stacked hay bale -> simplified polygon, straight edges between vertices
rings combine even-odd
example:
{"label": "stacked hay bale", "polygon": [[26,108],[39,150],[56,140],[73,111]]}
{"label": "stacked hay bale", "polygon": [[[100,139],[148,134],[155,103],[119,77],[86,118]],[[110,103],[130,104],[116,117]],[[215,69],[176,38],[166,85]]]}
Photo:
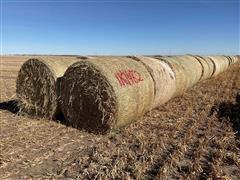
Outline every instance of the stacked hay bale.
{"label": "stacked hay bale", "polygon": [[35,57],[30,59],[23,64],[18,74],[16,85],[16,93],[18,98],[20,102],[20,107],[22,111],[31,115],[36,116],[48,118],[52,119],[57,115],[59,111],[58,104],[58,95],[60,79],[64,73],[67,68],[72,64],[80,59],[73,57],[69,57],[57,56],[55,57],[51,56],[45,57]]}
{"label": "stacked hay bale", "polygon": [[152,77],[154,81],[155,90],[155,94],[154,101],[152,107],[153,108],[154,108],[165,103],[171,99],[175,92],[176,88],[176,80],[175,75],[173,71],[170,66],[166,63],[155,58],[150,57],[138,56],[132,56],[133,59],[141,61],[146,66]]}
{"label": "stacked hay bale", "polygon": [[229,58],[231,63],[229,64],[231,65],[237,63],[239,60],[238,56],[228,56],[228,58]]}
{"label": "stacked hay bale", "polygon": [[217,75],[225,70],[232,64],[238,61],[238,56],[201,56],[188,55],[184,56],[168,56],[146,57],[141,56],[127,57],[96,56],[88,57],[38,57],[29,60],[23,64],[19,72],[17,82],[17,95],[21,103],[23,111],[29,114],[53,119],[60,111],[60,107],[68,123],[74,127],[97,133],[105,133],[112,129],[120,128],[132,122],[140,119],[148,111],[168,101],[173,97],[181,95],[188,89],[200,81]]}
{"label": "stacked hay bale", "polygon": [[215,65],[211,59],[205,56],[193,55],[192,56],[194,57],[199,61],[202,66],[202,75],[200,79],[200,81],[205,80],[209,78],[214,74],[215,70]]}
{"label": "stacked hay bale", "polygon": [[233,64],[234,64],[234,60],[233,57],[229,56],[224,56],[228,61],[229,62],[229,66]]}
{"label": "stacked hay bale", "polygon": [[61,99],[61,108],[65,117],[69,123],[74,127],[97,133],[104,133],[110,130],[122,127],[132,122],[140,119],[145,113],[151,109],[154,99],[154,83],[151,75],[143,63],[124,57],[97,57],[92,59],[80,61],[75,63],[68,68],[62,79],[60,95]]}
{"label": "stacked hay bale", "polygon": [[201,79],[202,75],[202,66],[200,62],[195,58],[193,56],[189,56],[185,55],[187,56],[175,56],[161,57],[157,56],[156,58],[166,63],[171,67],[175,74],[176,78],[176,90],[174,96],[178,96],[183,94],[187,89],[191,87],[195,84]]}
{"label": "stacked hay bale", "polygon": [[187,89],[191,87],[201,80],[203,73],[203,68],[201,63],[194,57],[187,55],[183,55],[185,56],[175,56],[175,58],[179,58],[179,62],[181,63],[185,70],[188,81]]}
{"label": "stacked hay bale", "polygon": [[174,97],[181,95],[182,93],[186,91],[188,82],[187,78],[186,73],[182,64],[180,63],[178,58],[168,56],[162,57],[164,56],[156,56],[155,58],[159,59],[160,61],[164,62],[170,66],[173,71],[175,75],[176,81]]}
{"label": "stacked hay bale", "polygon": [[215,66],[215,70],[212,76],[216,76],[227,69],[229,67],[230,63],[227,57],[223,56],[208,56],[208,58],[210,58],[213,62]]}

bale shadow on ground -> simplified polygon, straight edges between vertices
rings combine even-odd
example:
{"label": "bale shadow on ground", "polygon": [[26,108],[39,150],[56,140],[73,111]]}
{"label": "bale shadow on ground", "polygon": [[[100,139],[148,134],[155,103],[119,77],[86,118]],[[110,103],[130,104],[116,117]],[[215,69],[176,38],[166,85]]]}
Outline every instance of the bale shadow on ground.
{"label": "bale shadow on ground", "polygon": [[[26,116],[24,115],[27,115],[32,118],[42,118],[36,115],[34,116],[35,115],[30,115],[23,112],[22,113],[21,107],[21,103],[16,99],[14,99],[12,100],[1,102],[0,103],[0,110],[5,110],[10,112],[14,114]],[[62,124],[66,126],[70,126],[70,125],[66,120],[64,116],[60,111],[52,120],[57,121],[55,122],[60,122]]]}
{"label": "bale shadow on ground", "polygon": [[217,112],[217,116],[220,121],[227,121],[231,123],[232,128],[236,134],[237,138],[240,138],[240,94],[237,94],[236,98],[236,102],[234,103],[227,101],[222,102],[212,107],[210,114],[210,117],[215,111]]}
{"label": "bale shadow on ground", "polygon": [[0,102],[0,110],[6,110],[12,113],[17,114],[20,110],[19,102],[16,100],[8,100],[10,101]]}
{"label": "bale shadow on ground", "polygon": [[62,112],[59,112],[53,119],[53,120],[62,124],[68,127],[71,127],[71,123],[70,125],[69,123],[65,117],[64,116]]}

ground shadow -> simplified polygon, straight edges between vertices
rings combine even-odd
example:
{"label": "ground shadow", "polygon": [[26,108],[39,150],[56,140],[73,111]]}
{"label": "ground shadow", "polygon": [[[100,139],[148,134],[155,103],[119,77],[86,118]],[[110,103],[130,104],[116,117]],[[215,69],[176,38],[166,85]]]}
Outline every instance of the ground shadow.
{"label": "ground shadow", "polygon": [[53,120],[62,124],[66,126],[71,127],[71,126],[67,120],[64,116],[62,112],[61,111],[58,113],[57,114],[53,119]]}
{"label": "ground shadow", "polygon": [[[8,100],[10,101],[0,102],[0,110],[5,110],[10,112],[14,114],[23,115],[23,116],[28,115],[21,111],[21,103],[17,100]],[[60,111],[56,116],[51,120],[53,120],[67,126],[71,126],[65,118],[62,112]],[[33,118],[37,117],[35,118],[43,118],[43,117],[31,115],[29,115],[29,117]]]}
{"label": "ground shadow", "polygon": [[231,124],[232,128],[236,134],[237,137],[240,138],[240,95],[239,93],[236,97],[236,102],[233,103],[228,101],[222,102],[212,107],[210,114],[211,115],[215,112],[217,112],[217,116],[220,121],[229,121]]}
{"label": "ground shadow", "polygon": [[11,101],[0,102],[0,110],[6,110],[16,114],[17,113],[20,111],[19,102],[16,100],[9,100]]}

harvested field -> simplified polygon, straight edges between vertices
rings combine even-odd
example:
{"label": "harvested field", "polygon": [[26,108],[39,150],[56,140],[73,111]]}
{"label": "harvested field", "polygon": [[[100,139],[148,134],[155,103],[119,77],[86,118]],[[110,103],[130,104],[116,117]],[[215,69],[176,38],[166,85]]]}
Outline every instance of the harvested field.
{"label": "harvested field", "polygon": [[28,60],[29,56],[19,56],[21,57],[14,56],[10,56],[8,57],[1,57],[0,62],[0,102],[6,101],[12,98],[15,98],[16,96],[15,92],[16,90],[16,82],[17,76],[22,64],[27,60]]}
{"label": "harvested field", "polygon": [[[1,100],[0,107],[0,172],[1,178],[16,179],[21,178],[42,178],[117,179],[165,179],[209,179],[240,179],[240,94],[240,63],[234,65],[227,71],[211,79],[201,82],[185,93],[181,97],[175,98],[145,115],[142,121],[134,123],[118,132],[114,132],[107,135],[94,135],[66,126],[61,123],[44,119],[38,120],[20,116],[9,111],[15,112],[13,108],[15,96],[15,84],[16,78],[14,69],[1,69],[1,75],[4,70],[5,75],[0,77]],[[14,60],[8,59],[9,64],[16,64],[16,69],[20,67],[24,60]],[[4,57],[1,63],[6,64]]]}

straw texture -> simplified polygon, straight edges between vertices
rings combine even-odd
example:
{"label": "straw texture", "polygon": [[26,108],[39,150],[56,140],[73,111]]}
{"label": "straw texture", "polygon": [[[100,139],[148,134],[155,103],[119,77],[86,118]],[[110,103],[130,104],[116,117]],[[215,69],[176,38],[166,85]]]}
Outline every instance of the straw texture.
{"label": "straw texture", "polygon": [[154,108],[165,103],[169,100],[171,99],[175,92],[176,88],[176,80],[175,75],[173,71],[168,64],[155,58],[149,57],[139,56],[135,56],[139,61],[143,62],[151,74],[154,81],[155,89],[155,94],[154,101],[152,107]]}
{"label": "straw texture", "polygon": [[43,117],[52,119],[56,116],[59,111],[58,104],[58,88],[61,78],[68,66],[79,60],[73,57],[34,57],[36,58],[30,59],[23,64],[18,74],[16,85],[16,93],[20,103],[22,111],[29,114],[29,115]]}
{"label": "straw texture", "polygon": [[230,64],[228,58],[223,56],[208,56],[213,62],[215,65],[215,73],[214,71],[213,76],[216,76],[227,69],[228,68]]}
{"label": "straw texture", "polygon": [[238,56],[228,56],[231,60],[231,64],[230,62],[231,65],[237,63],[239,59],[238,60]]}
{"label": "straw texture", "polygon": [[155,57],[157,58],[162,61],[163,61],[169,65],[173,71],[175,75],[176,79],[176,90],[174,94],[174,96],[178,96],[183,94],[187,89],[191,87],[195,84],[201,79],[202,75],[202,66],[200,62],[195,58],[191,56],[168,56],[166,57]]}
{"label": "straw texture", "polygon": [[187,88],[189,88],[191,87],[201,80],[203,72],[203,68],[200,62],[194,57],[187,55],[183,55],[185,56],[175,56],[175,58],[179,58],[180,59],[179,63],[180,62],[184,69],[187,80],[188,78],[188,83]]}
{"label": "straw texture", "polygon": [[200,79],[200,81],[205,80],[209,78],[214,74],[215,70],[215,65],[211,59],[205,56],[193,55],[193,57],[194,57],[199,61],[202,66],[202,75]]}
{"label": "straw texture", "polygon": [[124,126],[132,122],[140,119],[143,115],[145,113],[151,109],[154,98],[154,83],[152,77],[143,63],[124,57],[98,57],[91,59],[82,61],[75,63],[68,68],[62,79],[60,95],[61,99],[61,105],[64,115],[70,124],[74,127],[97,133],[105,133],[112,129],[116,129]]}

